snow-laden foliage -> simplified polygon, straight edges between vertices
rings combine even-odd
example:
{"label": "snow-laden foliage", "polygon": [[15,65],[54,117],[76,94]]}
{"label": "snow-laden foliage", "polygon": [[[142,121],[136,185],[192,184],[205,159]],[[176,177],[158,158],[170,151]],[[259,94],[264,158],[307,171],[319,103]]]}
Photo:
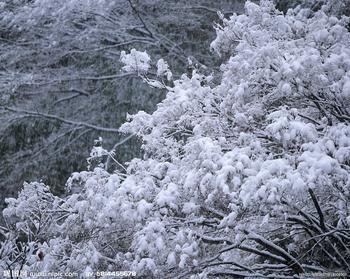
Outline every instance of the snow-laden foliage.
{"label": "snow-laden foliage", "polygon": [[130,50],[130,54],[126,54],[124,50],[121,53],[121,62],[125,64],[122,69],[127,72],[131,72],[142,73],[146,72],[149,70],[150,66],[149,64],[151,59],[150,59],[149,55],[145,52],[141,52],[134,49]]}
{"label": "snow-laden foliage", "polygon": [[[165,0],[20,0],[0,0],[0,9],[0,190],[0,211],[4,204],[4,196],[15,196],[23,182],[41,180],[50,185],[55,194],[64,194],[62,186],[72,172],[86,169],[86,158],[89,154],[94,139],[103,136],[105,148],[110,149],[117,144],[119,151],[116,158],[123,163],[141,155],[139,140],[132,136],[127,142],[118,129],[125,120],[126,113],[136,113],[141,109],[149,112],[154,110],[156,106],[164,97],[165,90],[154,90],[137,77],[137,72],[125,73],[121,71],[122,64],[119,58],[122,50],[128,53],[133,49],[145,51],[156,60],[162,58],[169,63],[174,76],[182,74],[187,64],[187,57],[191,55],[196,64],[205,62],[210,67],[216,65],[217,56],[211,54],[208,46],[215,35],[212,25],[213,20],[217,18],[216,11],[220,9],[229,13],[242,10],[244,0],[238,0],[231,4],[224,0],[179,1]],[[116,164],[112,161],[108,166],[111,171]],[[165,77],[165,72],[153,72],[154,76],[160,74]],[[124,141],[124,145],[118,145],[120,141]]]}
{"label": "snow-laden foliage", "polygon": [[[246,2],[245,14],[232,16],[216,26],[217,37],[211,46],[216,53],[227,58],[219,74],[205,75],[196,70],[174,81],[165,98],[154,113],[139,112],[120,128],[121,132],[135,134],[142,139],[145,156],[141,159],[134,159],[112,175],[98,165],[94,170],[72,174],[66,185],[70,193],[64,200],[53,196],[45,185],[35,183],[26,185],[17,199],[9,199],[3,214],[8,226],[2,230],[5,237],[1,250],[2,255],[1,268],[32,270],[61,270],[82,273],[88,270],[133,270],[142,278],[301,278],[303,273],[337,271],[350,272],[350,112],[350,35],[347,28],[350,19],[331,13],[330,2],[316,11],[299,6],[283,15],[270,1],[263,1],[259,4]],[[169,70],[165,60],[157,63],[160,76]],[[93,156],[97,157],[106,155],[102,148],[94,148]],[[148,55],[134,51],[137,56],[121,56],[148,59]],[[125,59],[126,65],[135,65],[132,59]],[[148,83],[146,66],[142,74]],[[34,259],[41,252],[42,260]]]}

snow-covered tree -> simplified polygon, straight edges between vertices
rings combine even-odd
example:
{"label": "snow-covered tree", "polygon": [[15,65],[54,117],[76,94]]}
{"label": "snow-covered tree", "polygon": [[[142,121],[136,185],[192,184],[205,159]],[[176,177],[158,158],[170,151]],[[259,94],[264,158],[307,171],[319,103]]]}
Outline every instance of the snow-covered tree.
{"label": "snow-covered tree", "polygon": [[[142,111],[132,116],[119,130],[124,133],[137,135],[143,142],[144,157],[119,166],[114,173],[107,172],[102,160],[114,160],[114,155],[97,145],[91,153],[91,170],[72,174],[66,185],[68,195],[65,199],[53,196],[46,185],[38,183],[26,184],[17,199],[8,199],[8,206],[3,212],[7,225],[2,231],[3,236],[1,268],[28,271],[67,271],[81,274],[93,270],[133,270],[142,278],[301,278],[303,273],[337,271],[350,272],[350,111],[350,48],[349,19],[333,9],[335,1],[327,1],[317,11],[301,5],[283,15],[270,1],[261,1],[260,5],[248,1],[245,6],[245,14],[222,17],[222,24],[216,26],[217,37],[211,44],[212,50],[226,59],[218,73],[206,74],[197,69],[169,82],[166,75],[171,76],[166,59],[150,65],[151,59],[145,52],[133,50],[124,52],[121,57],[125,70],[135,72],[149,85],[167,89],[166,97],[152,114]],[[157,78],[146,73],[156,67]]]}
{"label": "snow-covered tree", "polygon": [[[136,75],[120,72],[122,65],[119,59],[121,51],[135,48],[141,51],[145,50],[154,57],[166,59],[171,67],[174,75],[178,76],[187,65],[187,57],[192,56],[193,63],[215,64],[207,46],[213,38],[212,22],[216,17],[216,10],[221,9],[229,13],[229,8],[235,11],[242,9],[242,0],[232,5],[225,0],[215,1],[160,1],[152,0],[142,1],[130,0],[102,1],[70,0],[33,0],[2,0],[0,4],[0,144],[0,190],[8,195],[15,195],[23,181],[41,180],[51,185],[53,191],[57,194],[64,192],[62,185],[72,172],[86,169],[85,159],[89,154],[94,138],[103,137],[104,145],[110,149],[125,138],[118,131],[118,127],[124,122],[127,113],[135,113],[141,109],[151,112],[164,97],[164,91],[148,88]],[[118,147],[117,160],[124,162],[140,155],[139,142],[135,137],[130,137],[128,141]],[[0,197],[0,208],[4,202]]]}

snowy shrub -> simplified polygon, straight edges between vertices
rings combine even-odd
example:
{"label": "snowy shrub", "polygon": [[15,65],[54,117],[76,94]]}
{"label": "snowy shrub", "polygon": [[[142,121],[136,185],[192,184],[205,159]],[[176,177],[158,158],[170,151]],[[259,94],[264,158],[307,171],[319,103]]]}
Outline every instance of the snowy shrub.
{"label": "snowy shrub", "polygon": [[[350,272],[350,143],[349,112],[350,98],[347,92],[350,72],[350,37],[347,27],[349,18],[332,16],[328,4],[316,11],[299,6],[283,15],[270,1],[262,1],[259,5],[247,1],[245,14],[232,16],[217,27],[217,37],[210,47],[217,53],[230,56],[221,67],[221,72],[207,76],[197,70],[176,80],[154,113],[139,112],[120,128],[123,133],[136,134],[143,142],[144,158],[130,161],[122,173],[109,173],[99,166],[92,170],[73,174],[66,188],[81,189],[62,199],[52,196],[43,184],[26,185],[17,199],[10,199],[4,215],[9,227],[5,229],[0,268],[34,270],[40,266],[48,270],[60,269],[80,273],[89,270],[133,270],[142,278],[301,278],[303,273],[337,271]],[[136,57],[125,54],[122,58],[134,70],[135,65],[142,64],[141,70],[148,70],[148,54],[135,52]],[[167,72],[168,67],[164,62],[158,62],[158,77]],[[43,259],[39,262],[32,258],[39,251],[43,251]],[[47,228],[43,234],[37,228],[42,226]]]}
{"label": "snowy shrub", "polygon": [[141,52],[134,49],[130,50],[130,54],[126,54],[125,50],[121,52],[121,58],[120,58],[122,63],[125,64],[122,69],[127,72],[145,73],[149,70],[150,64],[149,66],[150,59],[149,55],[145,52]]}

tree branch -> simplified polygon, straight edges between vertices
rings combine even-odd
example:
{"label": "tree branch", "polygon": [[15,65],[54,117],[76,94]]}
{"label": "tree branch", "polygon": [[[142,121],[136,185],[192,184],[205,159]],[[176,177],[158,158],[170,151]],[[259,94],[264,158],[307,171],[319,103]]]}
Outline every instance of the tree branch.
{"label": "tree branch", "polygon": [[55,115],[37,112],[33,111],[23,110],[18,109],[9,107],[3,107],[4,110],[10,111],[15,113],[24,114],[30,117],[32,117],[45,118],[62,122],[67,124],[76,126],[80,127],[83,126],[97,131],[113,133],[119,133],[119,130],[116,128],[110,128],[98,126],[91,124],[88,123],[69,120]]}

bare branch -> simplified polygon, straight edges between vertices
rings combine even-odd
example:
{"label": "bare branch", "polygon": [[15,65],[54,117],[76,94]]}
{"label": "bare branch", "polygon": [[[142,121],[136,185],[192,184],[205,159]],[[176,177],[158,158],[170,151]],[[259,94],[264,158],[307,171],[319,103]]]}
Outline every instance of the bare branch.
{"label": "bare branch", "polygon": [[323,213],[319,204],[316,196],[311,188],[309,188],[308,191],[311,197],[316,209],[319,216],[319,223],[322,230],[326,230],[325,222],[324,221],[324,217]]}
{"label": "bare branch", "polygon": [[3,107],[3,109],[16,113],[28,115],[30,117],[34,117],[45,118],[62,122],[70,125],[79,126],[77,127],[83,126],[97,131],[113,133],[119,133],[119,130],[115,128],[109,128],[98,126],[91,124],[83,122],[79,122],[70,120],[54,115],[43,113],[33,111],[23,110],[18,109],[9,107]]}
{"label": "bare branch", "polygon": [[261,236],[253,232],[251,232],[245,231],[245,232],[248,236],[249,239],[253,240],[267,249],[267,250],[284,258],[287,263],[290,263],[290,266],[297,274],[305,272],[302,266],[298,261],[297,259],[296,259],[281,247],[268,240]]}

